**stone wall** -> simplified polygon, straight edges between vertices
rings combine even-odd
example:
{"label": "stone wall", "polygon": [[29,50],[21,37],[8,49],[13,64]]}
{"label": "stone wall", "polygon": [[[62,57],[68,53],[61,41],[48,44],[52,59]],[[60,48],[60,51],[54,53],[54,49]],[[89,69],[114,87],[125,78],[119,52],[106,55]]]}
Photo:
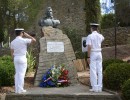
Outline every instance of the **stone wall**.
{"label": "stone wall", "polygon": [[[105,41],[103,42],[103,46],[114,46],[115,45],[115,29],[114,28],[111,28],[107,29],[102,30],[102,32],[101,32],[105,38]],[[116,33],[116,38],[117,36],[116,41],[117,45],[123,45],[127,44],[128,34],[128,29],[130,28],[122,27],[118,27],[116,30],[117,30]]]}
{"label": "stone wall", "polygon": [[[128,45],[118,45],[117,47],[116,58],[119,59],[124,59],[130,57],[130,44],[126,44]],[[104,59],[111,59],[115,58],[115,46],[111,46],[113,47],[106,47],[102,49],[103,60]]]}

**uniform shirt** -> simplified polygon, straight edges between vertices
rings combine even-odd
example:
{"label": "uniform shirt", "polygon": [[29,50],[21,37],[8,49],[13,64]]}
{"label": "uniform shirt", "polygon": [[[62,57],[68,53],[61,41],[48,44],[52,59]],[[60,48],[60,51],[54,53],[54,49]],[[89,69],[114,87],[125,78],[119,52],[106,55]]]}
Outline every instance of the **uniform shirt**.
{"label": "uniform shirt", "polygon": [[19,36],[17,36],[11,43],[11,49],[15,50],[14,51],[13,55],[16,56],[26,56],[27,50],[27,44],[30,43],[31,43],[31,39],[26,39]]}
{"label": "uniform shirt", "polygon": [[92,34],[88,35],[86,43],[86,45],[91,45],[91,50],[94,51],[101,51],[101,44],[104,39],[104,37],[96,31],[93,31]]}

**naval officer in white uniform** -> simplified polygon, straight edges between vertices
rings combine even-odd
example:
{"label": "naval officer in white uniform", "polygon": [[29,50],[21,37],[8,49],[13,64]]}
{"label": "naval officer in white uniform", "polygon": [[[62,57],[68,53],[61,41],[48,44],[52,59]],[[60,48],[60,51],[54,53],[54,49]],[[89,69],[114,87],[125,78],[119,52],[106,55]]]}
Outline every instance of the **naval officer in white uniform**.
{"label": "naval officer in white uniform", "polygon": [[[24,79],[27,67],[27,60],[26,56],[27,50],[27,44],[29,44],[37,41],[36,40],[36,39],[31,36],[25,32],[24,33],[24,29],[20,28],[16,28],[18,29],[15,29],[16,38],[11,42],[11,55],[13,59],[15,68],[15,93],[19,93],[26,92],[26,90],[24,88]],[[26,38],[23,38],[24,37]]]}
{"label": "naval officer in white uniform", "polygon": [[102,86],[103,88],[102,83],[102,79],[103,75],[102,74],[102,58],[101,47],[101,43],[102,43],[104,39],[103,35],[98,32],[98,28],[99,24],[94,23],[90,23],[91,28],[91,32],[93,32],[89,35],[88,35],[87,39],[86,44],[88,48],[88,55],[87,60],[89,64],[90,68],[90,81],[92,88],[91,90],[90,88],[90,91],[97,92],[102,92]]}

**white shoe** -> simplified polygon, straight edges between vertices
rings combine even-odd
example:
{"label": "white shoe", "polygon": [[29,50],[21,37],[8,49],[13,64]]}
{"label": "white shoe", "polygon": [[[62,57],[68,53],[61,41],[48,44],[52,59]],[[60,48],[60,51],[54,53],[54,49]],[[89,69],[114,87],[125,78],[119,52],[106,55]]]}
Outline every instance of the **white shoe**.
{"label": "white shoe", "polygon": [[98,92],[102,92],[102,89],[99,89]]}
{"label": "white shoe", "polygon": [[98,90],[90,89],[88,90],[91,92],[100,92]]}
{"label": "white shoe", "polygon": [[20,91],[23,93],[28,92],[25,90]]}
{"label": "white shoe", "polygon": [[94,92],[94,89],[89,89],[90,92]]}
{"label": "white shoe", "polygon": [[100,92],[98,90],[94,90],[94,92]]}
{"label": "white shoe", "polygon": [[98,92],[98,90],[90,89],[88,90],[91,92]]}
{"label": "white shoe", "polygon": [[26,90],[22,90],[18,92],[14,92],[19,94],[27,92]]}

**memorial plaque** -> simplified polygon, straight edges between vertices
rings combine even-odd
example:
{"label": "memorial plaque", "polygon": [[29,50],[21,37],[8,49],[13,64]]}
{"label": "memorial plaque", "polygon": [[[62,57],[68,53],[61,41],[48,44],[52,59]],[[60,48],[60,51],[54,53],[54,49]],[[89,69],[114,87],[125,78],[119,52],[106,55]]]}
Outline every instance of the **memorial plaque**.
{"label": "memorial plaque", "polygon": [[55,52],[64,52],[64,43],[62,42],[47,42],[47,51],[48,53]]}

